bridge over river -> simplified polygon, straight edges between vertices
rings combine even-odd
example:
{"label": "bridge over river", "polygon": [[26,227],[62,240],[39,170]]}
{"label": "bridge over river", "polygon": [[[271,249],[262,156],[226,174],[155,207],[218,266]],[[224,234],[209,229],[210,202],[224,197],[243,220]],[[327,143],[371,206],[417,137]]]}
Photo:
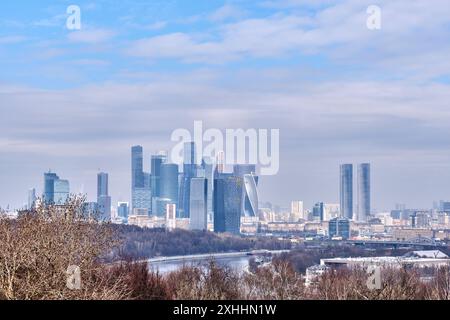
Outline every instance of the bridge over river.
{"label": "bridge over river", "polygon": [[173,262],[194,261],[199,261],[213,259],[219,260],[220,259],[247,257],[266,255],[273,255],[290,252],[290,250],[276,250],[272,251],[268,250],[256,250],[252,251],[240,252],[216,253],[201,254],[189,255],[176,256],[162,257],[157,257],[146,260],[149,263]]}
{"label": "bridge over river", "polygon": [[254,257],[280,254],[285,252],[289,252],[289,250],[278,250],[276,251],[260,250],[255,251],[220,253],[214,253],[190,255],[163,257],[157,257],[146,260],[150,268],[163,274],[175,271],[184,266],[195,266],[204,265],[211,260],[215,261],[220,265],[230,267],[238,271],[244,271],[248,269],[249,261],[252,257]]}

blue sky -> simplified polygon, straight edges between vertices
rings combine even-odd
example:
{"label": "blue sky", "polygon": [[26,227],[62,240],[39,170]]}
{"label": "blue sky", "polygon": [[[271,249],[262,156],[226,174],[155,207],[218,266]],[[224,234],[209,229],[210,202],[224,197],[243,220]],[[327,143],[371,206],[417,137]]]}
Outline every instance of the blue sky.
{"label": "blue sky", "polygon": [[[450,5],[445,0],[390,0],[370,1],[350,0],[180,1],[112,1],[18,1],[3,3],[0,16],[0,153],[0,206],[21,206],[26,200],[26,190],[31,187],[42,188],[42,173],[50,168],[71,181],[72,191],[87,192],[92,200],[95,195],[95,175],[99,168],[110,173],[113,201],[127,201],[129,197],[129,146],[142,143],[148,159],[151,152],[170,148],[170,133],[177,128],[192,129],[194,120],[203,120],[206,127],[222,128],[279,128],[281,139],[281,165],[279,175],[261,179],[261,198],[284,205],[295,199],[304,200],[309,207],[316,201],[338,202],[338,165],[343,162],[372,162],[374,208],[387,209],[401,201],[412,207],[429,207],[433,200],[450,199],[450,142],[449,84],[450,74]],[[81,7],[82,30],[72,32],[66,28],[66,9],[72,3]],[[366,28],[367,7],[375,3],[381,8],[382,26],[379,31]]]}

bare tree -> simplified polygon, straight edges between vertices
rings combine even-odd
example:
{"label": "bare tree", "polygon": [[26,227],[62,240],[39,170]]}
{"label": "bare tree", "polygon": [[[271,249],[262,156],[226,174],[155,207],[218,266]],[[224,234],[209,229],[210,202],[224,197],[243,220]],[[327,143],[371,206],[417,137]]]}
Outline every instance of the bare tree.
{"label": "bare tree", "polygon": [[[35,210],[23,212],[14,221],[4,216],[0,217],[0,295],[7,299],[119,299],[127,296],[121,278],[111,279],[102,262],[102,258],[111,252],[113,248],[119,244],[119,239],[108,224],[103,224],[96,222],[94,217],[86,217],[83,212],[84,198],[80,197],[72,197],[65,205],[60,206],[39,204]],[[69,266],[77,266],[80,271],[81,285],[79,289],[69,288],[67,284],[67,271]]]}
{"label": "bare tree", "polygon": [[282,300],[297,300],[305,298],[305,290],[304,281],[300,274],[295,271],[291,263],[285,260],[274,260],[273,263],[268,266],[257,268],[254,273],[248,273],[243,275],[243,283],[245,284],[246,299]]}

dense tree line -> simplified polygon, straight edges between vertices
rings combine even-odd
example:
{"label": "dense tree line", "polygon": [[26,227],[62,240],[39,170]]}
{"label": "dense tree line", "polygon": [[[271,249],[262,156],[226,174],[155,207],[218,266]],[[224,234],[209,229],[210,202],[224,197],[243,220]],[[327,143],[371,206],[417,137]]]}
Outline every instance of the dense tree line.
{"label": "dense tree line", "polygon": [[[275,300],[326,299],[340,300],[351,299],[450,299],[450,271],[449,267],[427,270],[428,281],[424,282],[417,269],[383,269],[381,289],[369,290],[367,286],[367,274],[364,270],[354,269],[330,270],[315,279],[311,285],[306,286],[304,276],[301,272],[305,267],[317,263],[320,257],[341,255],[350,256],[363,255],[361,249],[348,247],[312,248],[302,248],[276,258],[270,264],[258,265],[254,263],[247,272],[239,272],[211,261],[208,266],[186,266],[174,272],[163,275],[149,270],[147,263],[131,259],[111,262],[111,255],[120,252],[128,245],[139,255],[179,254],[181,249],[183,254],[225,250],[243,250],[264,248],[277,249],[284,244],[273,239],[259,240],[178,230],[170,233],[160,230],[150,230],[128,227],[117,228],[108,224],[100,224],[90,217],[82,216],[83,199],[73,198],[65,207],[41,206],[30,212],[24,212],[15,220],[0,214],[0,299],[17,300],[55,300],[74,299],[91,300],[106,299],[110,300],[139,299],[145,300],[178,299],[198,300],[269,299]],[[365,251],[366,255],[381,255],[379,251]],[[70,273],[71,267],[77,267],[80,273]],[[173,245],[182,248],[172,249]]]}
{"label": "dense tree line", "polygon": [[207,267],[198,267],[186,266],[165,276],[148,271],[146,264],[140,263],[125,263],[115,267],[114,272],[119,275],[127,274],[126,285],[129,291],[128,299],[145,300],[313,300],[450,300],[450,270],[447,266],[433,270],[434,280],[425,282],[421,280],[419,271],[412,269],[385,269],[382,273],[382,284],[380,289],[372,290],[367,287],[367,271],[360,269],[347,269],[331,270],[318,277],[312,285],[306,286],[303,276],[297,272],[288,260],[278,259],[269,266],[259,267],[253,272],[239,273],[229,268],[219,266],[212,261]]}
{"label": "dense tree line", "polygon": [[190,231],[177,229],[172,231],[167,231],[163,229],[154,229],[142,228],[135,226],[119,225],[114,227],[121,237],[123,244],[120,249],[119,255],[136,259],[148,258],[158,256],[167,256],[196,254],[217,253],[239,251],[245,251],[262,249],[273,250],[290,249],[292,244],[288,241],[281,241],[275,238],[263,237],[256,238],[252,237],[244,237],[201,231]]}

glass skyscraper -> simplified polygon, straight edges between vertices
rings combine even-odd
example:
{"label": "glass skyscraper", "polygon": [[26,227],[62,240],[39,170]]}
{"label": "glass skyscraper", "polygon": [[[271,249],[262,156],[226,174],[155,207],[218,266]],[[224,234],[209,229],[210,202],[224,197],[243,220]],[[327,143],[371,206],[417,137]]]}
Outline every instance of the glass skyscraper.
{"label": "glass skyscraper", "polygon": [[196,159],[197,161],[196,152],[196,147],[195,142],[188,142],[184,144],[183,155],[183,162],[186,166],[187,165],[197,164]]}
{"label": "glass skyscraper", "polygon": [[161,166],[166,162],[167,158],[167,156],[163,155],[153,155],[151,158],[151,183],[152,197],[160,197],[161,195]]}
{"label": "glass skyscraper", "polygon": [[324,221],[324,204],[323,202],[319,202],[314,205],[312,214],[314,222],[315,221]]}
{"label": "glass skyscraper", "polygon": [[143,150],[142,146],[133,146],[132,149],[132,188],[136,187],[140,188],[144,187],[144,183],[143,162]]}
{"label": "glass skyscraper", "polygon": [[340,166],[340,203],[341,217],[352,219],[353,217],[353,164],[344,164]]}
{"label": "glass skyscraper", "polygon": [[329,228],[328,232],[330,238],[337,237],[342,237],[342,239],[349,239],[351,235],[350,226],[350,222],[348,219],[344,218],[334,218],[329,221]]}
{"label": "glass skyscraper", "polygon": [[366,163],[358,164],[357,175],[357,203],[358,201],[357,210],[357,221],[366,222],[371,210],[371,191],[370,164]]}
{"label": "glass skyscraper", "polygon": [[160,178],[160,198],[170,199],[172,204],[177,204],[178,202],[179,182],[178,184],[179,179],[178,164],[173,164],[166,163],[161,165]]}
{"label": "glass skyscraper", "polygon": [[100,215],[98,218],[102,221],[111,221],[111,198],[108,193],[108,187],[109,181],[108,183],[109,178],[108,174],[102,172],[97,175],[97,196],[98,210]]}
{"label": "glass skyscraper", "polygon": [[44,192],[43,196],[45,204],[54,204],[54,194],[55,190],[54,189],[55,181],[59,179],[59,177],[57,174],[50,172],[46,173],[44,173]]}
{"label": "glass skyscraper", "polygon": [[54,204],[58,205],[62,205],[66,204],[69,198],[70,192],[70,187],[69,182],[68,180],[64,180],[58,179],[59,180],[54,180]]}
{"label": "glass skyscraper", "polygon": [[36,191],[33,187],[32,189],[29,189],[28,194],[28,203],[27,208],[28,210],[32,210],[35,206],[37,198],[36,195]]}
{"label": "glass skyscraper", "polygon": [[231,174],[219,174],[214,181],[214,231],[222,233],[226,232],[234,234],[240,234],[240,223],[242,206],[243,178],[235,176]]}
{"label": "glass skyscraper", "polygon": [[207,230],[207,178],[192,178],[190,182],[190,230]]}
{"label": "glass skyscraper", "polygon": [[249,164],[237,164],[233,166],[233,175],[242,178],[244,182],[241,216],[254,217],[258,215],[258,206],[259,200],[257,187],[258,183],[258,176],[256,176],[256,166]]}
{"label": "glass skyscraper", "polygon": [[204,172],[204,175],[207,180],[208,189],[207,192],[207,205],[208,221],[213,221],[213,197],[214,175],[214,166],[211,159],[208,157],[206,157],[202,159],[202,168]]}
{"label": "glass skyscraper", "polygon": [[151,192],[151,188],[147,188],[143,187],[145,188],[135,188],[133,191],[132,199],[133,205],[133,214],[136,214],[138,211],[141,216],[145,211],[145,215],[149,215],[151,212],[152,203]]}
{"label": "glass skyscraper", "polygon": [[122,221],[126,222],[128,218],[129,212],[129,203],[127,202],[120,202],[118,203],[117,212],[117,216],[122,219]]}
{"label": "glass skyscraper", "polygon": [[66,204],[67,200],[69,199],[70,193],[70,186],[68,180],[61,180],[57,174],[50,172],[44,174],[44,192],[43,196],[45,204],[49,205],[52,204],[58,205],[62,205]]}
{"label": "glass skyscraper", "polygon": [[141,212],[146,211],[148,215],[151,211],[152,204],[151,195],[151,175],[143,171],[143,150],[142,146],[133,146],[131,150],[132,188],[132,198],[131,209],[134,214],[135,209],[137,209]]}
{"label": "glass skyscraper", "polygon": [[185,218],[190,218],[190,181],[194,176],[195,178],[197,173],[196,154],[196,147],[194,142],[189,142],[184,144],[184,151],[183,174],[180,185],[179,202],[179,213],[180,217]]}
{"label": "glass skyscraper", "polygon": [[100,172],[102,173],[98,173],[97,178],[97,196],[104,195],[108,195],[108,183],[109,177],[107,173],[106,173]]}

